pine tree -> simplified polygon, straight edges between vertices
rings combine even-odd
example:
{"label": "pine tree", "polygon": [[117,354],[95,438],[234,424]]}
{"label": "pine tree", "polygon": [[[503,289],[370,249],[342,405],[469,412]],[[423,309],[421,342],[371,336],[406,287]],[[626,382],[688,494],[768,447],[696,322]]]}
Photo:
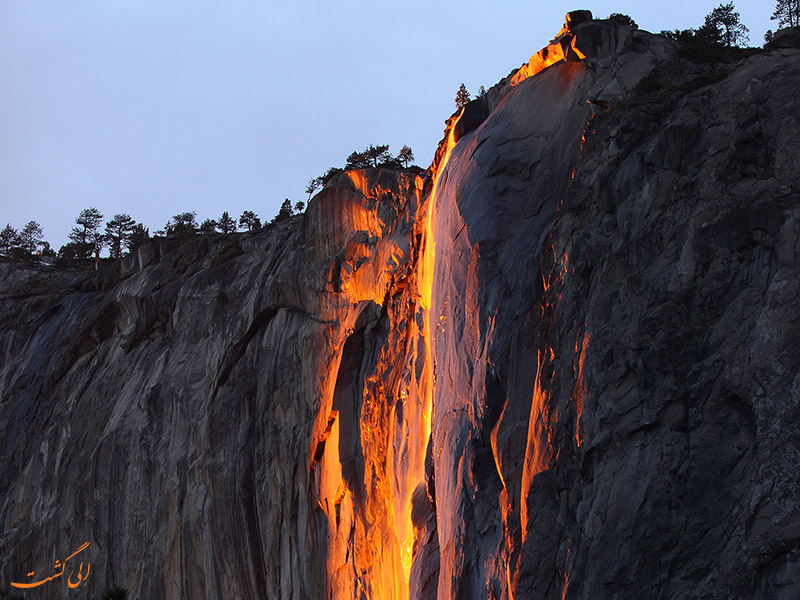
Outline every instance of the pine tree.
{"label": "pine tree", "polygon": [[127,248],[130,253],[134,252],[145,243],[150,240],[149,229],[142,224],[137,223],[132,230],[127,241]]}
{"label": "pine tree", "polygon": [[392,158],[388,151],[389,149],[389,145],[377,145],[377,146],[370,144],[363,153],[365,157],[370,162],[372,167],[377,168],[380,164],[388,161]]}
{"label": "pine tree", "polygon": [[748,41],[748,28],[740,22],[740,14],[736,11],[733,1],[726,4],[722,4],[713,10],[710,14],[706,16],[705,27],[714,27],[719,31],[723,43],[728,47],[737,46]]}
{"label": "pine tree", "polygon": [[234,233],[237,229],[236,221],[232,218],[230,216],[228,212],[224,211],[222,215],[218,221],[219,230],[224,234]]}
{"label": "pine tree", "polygon": [[370,163],[369,160],[364,152],[360,152],[354,151],[347,157],[346,162],[345,169],[350,170],[361,169],[370,167]]}
{"label": "pine tree", "polygon": [[68,236],[73,243],[69,245],[74,251],[75,258],[85,259],[90,257],[93,251],[99,255],[98,247],[102,249],[104,238],[103,234],[99,230],[101,224],[103,219],[103,214],[97,209],[92,207],[81,211],[76,219],[76,224],[80,227],[74,227]]}
{"label": "pine tree", "polygon": [[800,26],[800,0],[778,0],[776,3],[776,7],[771,19],[773,20],[777,20],[780,27],[793,27]]}
{"label": "pine tree", "polygon": [[273,220],[273,222],[279,222],[283,220],[287,219],[293,215],[293,210],[291,202],[287,197],[281,205],[278,213]]}
{"label": "pine tree", "polygon": [[310,180],[305,190],[308,195],[308,200],[310,200],[315,192],[322,187],[323,183],[323,177],[317,177]]}
{"label": "pine tree", "polygon": [[195,211],[176,214],[169,220],[165,226],[165,231],[167,235],[190,235],[196,233],[198,228]]}
{"label": "pine tree", "polygon": [[302,201],[299,201],[295,203],[294,208],[295,212],[300,213],[302,213],[305,209],[306,204]]}
{"label": "pine tree", "polygon": [[7,224],[0,232],[0,252],[7,254],[10,252],[13,247],[17,247],[19,244],[19,240],[18,231],[9,224]]}
{"label": "pine tree", "polygon": [[344,172],[344,169],[337,167],[330,167],[320,178],[322,182],[322,187],[326,184],[334,177]]}
{"label": "pine tree", "polygon": [[455,100],[456,108],[457,110],[463,108],[470,100],[470,95],[464,83],[462,82],[458,90]]}
{"label": "pine tree", "polygon": [[35,221],[29,221],[19,233],[20,247],[30,254],[34,254],[39,246],[42,242],[43,228]]}
{"label": "pine tree", "polygon": [[136,223],[129,215],[124,214],[115,214],[113,218],[105,224],[106,235],[109,245],[110,256],[113,258],[120,258],[124,247],[126,247],[127,242]]}
{"label": "pine tree", "polygon": [[408,164],[413,162],[414,156],[412,149],[408,145],[403,145],[397,157],[398,160],[403,163],[404,167],[408,168]]}
{"label": "pine tree", "polygon": [[259,217],[253,211],[245,210],[242,214],[239,219],[239,226],[247,228],[248,231],[252,231],[261,228],[261,222]]}
{"label": "pine tree", "polygon": [[216,233],[218,228],[218,224],[216,220],[210,219],[205,219],[201,224],[199,228],[200,233],[207,234]]}
{"label": "pine tree", "polygon": [[[347,158],[345,168],[348,170],[368,168],[376,168],[380,166],[393,166],[393,158],[389,152],[389,145],[377,145],[370,144],[364,151],[351,153]],[[306,192],[311,188],[309,187]]]}
{"label": "pine tree", "polygon": [[99,270],[99,265],[100,253],[107,244],[108,239],[104,233],[100,232],[98,227],[96,231],[92,232],[90,239],[91,250],[94,254],[95,271]]}

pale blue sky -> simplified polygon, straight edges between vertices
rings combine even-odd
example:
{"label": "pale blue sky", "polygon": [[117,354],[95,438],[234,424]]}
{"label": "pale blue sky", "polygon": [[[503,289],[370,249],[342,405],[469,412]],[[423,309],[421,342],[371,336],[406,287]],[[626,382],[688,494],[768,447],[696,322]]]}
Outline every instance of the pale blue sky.
{"label": "pale blue sky", "polygon": [[[315,2],[276,3],[254,0],[0,0],[0,228],[7,222],[18,228],[33,218],[44,226],[46,239],[57,249],[62,244],[80,209],[94,205],[108,217],[123,211],[156,230],[174,213],[195,210],[199,220],[218,217],[224,209],[237,217],[245,208],[271,219],[283,199],[304,200],[306,182],[370,143],[389,143],[394,152],[409,143],[421,166],[428,166],[462,80],[473,93],[480,85],[491,86],[545,44],[557,32],[568,9],[590,8],[598,18],[615,11],[628,14],[650,31],[698,26],[718,2],[710,1],[549,3],[511,1],[492,6],[485,1]],[[775,3],[766,0],[736,2],[754,45],[760,45]]]}

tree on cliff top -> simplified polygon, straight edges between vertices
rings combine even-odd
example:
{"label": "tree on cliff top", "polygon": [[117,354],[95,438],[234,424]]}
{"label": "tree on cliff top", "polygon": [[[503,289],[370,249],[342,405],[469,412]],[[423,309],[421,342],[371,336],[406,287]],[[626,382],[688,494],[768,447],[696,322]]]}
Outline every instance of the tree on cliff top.
{"label": "tree on cliff top", "polygon": [[150,236],[149,229],[140,223],[134,225],[127,241],[127,247],[130,253],[134,252],[145,243],[150,240]]}
{"label": "tree on cliff top", "polygon": [[293,215],[293,210],[291,202],[287,197],[281,205],[278,214],[273,218],[272,222],[274,223],[282,221],[289,218]]}
{"label": "tree on cliff top", "polygon": [[397,157],[398,160],[403,163],[403,166],[406,167],[414,160],[414,154],[411,148],[407,145],[403,145]]}
{"label": "tree on cliff top", "polygon": [[99,257],[99,252],[105,244],[105,236],[101,233],[99,229],[103,219],[103,215],[97,208],[89,207],[91,208],[81,210],[76,220],[77,227],[73,227],[68,236],[72,243],[67,245],[73,249],[75,258],[83,259],[89,258],[94,250]]}
{"label": "tree on cliff top", "polygon": [[780,27],[791,27],[800,26],[800,0],[777,0],[776,7],[771,19],[773,20],[777,20]]}
{"label": "tree on cliff top", "polygon": [[377,145],[370,144],[363,152],[354,152],[349,155],[346,160],[345,170],[367,168],[376,168],[385,164],[392,160],[392,157],[388,151],[389,145]]}
{"label": "tree on cliff top", "polygon": [[18,231],[9,224],[7,224],[0,232],[0,252],[8,254],[12,248],[18,246],[19,240]]}
{"label": "tree on cliff top", "polygon": [[716,28],[723,42],[728,47],[737,46],[748,43],[748,34],[749,30],[745,25],[741,23],[739,12],[735,10],[734,2],[720,5],[707,15],[705,21],[705,26]]}
{"label": "tree on cliff top", "polygon": [[726,60],[734,49],[728,48],[722,43],[721,32],[717,26],[709,23],[708,18],[706,23],[697,29],[665,31],[659,34],[680,44],[679,51],[681,57],[699,63],[717,62]]}
{"label": "tree on cliff top", "polygon": [[232,233],[236,231],[237,227],[236,221],[229,215],[228,211],[224,211],[221,216],[217,223],[220,230],[223,234],[227,234]]}
{"label": "tree on cliff top", "polygon": [[346,158],[345,170],[353,170],[357,169],[368,168],[370,165],[364,153],[360,152],[354,151]]}
{"label": "tree on cliff top", "polygon": [[638,24],[629,16],[625,14],[619,13],[611,13],[607,19],[623,25],[630,27],[634,29],[638,29]]}
{"label": "tree on cliff top", "polygon": [[196,219],[196,212],[192,211],[193,212],[185,212],[174,215],[165,225],[165,231],[167,235],[180,235],[193,234],[197,231],[198,227]]}
{"label": "tree on cliff top", "polygon": [[43,241],[42,237],[43,233],[42,227],[35,221],[29,221],[19,233],[19,241],[20,247],[30,254],[34,254]]}
{"label": "tree on cliff top", "polygon": [[456,110],[460,109],[464,107],[470,100],[470,94],[467,89],[464,83],[462,82],[459,88],[455,98]]}
{"label": "tree on cliff top", "polygon": [[321,179],[321,187],[328,183],[332,178],[344,172],[344,169],[337,167],[331,167],[318,179]]}
{"label": "tree on cliff top", "polygon": [[310,180],[305,190],[308,195],[308,201],[312,198],[313,194],[324,185],[324,176],[320,176]]}
{"label": "tree on cliff top", "polygon": [[388,152],[389,148],[389,144],[373,146],[371,143],[364,152],[366,159],[371,162],[373,167],[376,168],[381,164],[391,160],[391,154]]}
{"label": "tree on cliff top", "polygon": [[123,248],[127,246],[127,242],[136,223],[128,214],[115,214],[112,220],[108,221],[105,226],[106,236],[109,242],[109,250],[112,258],[121,258]]}
{"label": "tree on cliff top", "polygon": [[203,234],[209,234],[216,233],[218,228],[218,224],[216,220],[207,218],[203,220],[199,228],[199,232]]}
{"label": "tree on cliff top", "polygon": [[261,223],[260,219],[257,214],[249,210],[244,210],[239,219],[239,226],[245,228],[249,231],[261,228]]}

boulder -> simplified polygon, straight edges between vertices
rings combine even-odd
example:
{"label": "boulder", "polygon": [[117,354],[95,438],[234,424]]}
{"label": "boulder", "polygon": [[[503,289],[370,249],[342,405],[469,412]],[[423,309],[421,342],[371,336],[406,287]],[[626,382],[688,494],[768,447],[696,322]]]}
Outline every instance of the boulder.
{"label": "boulder", "polygon": [[569,30],[582,23],[593,20],[593,16],[591,10],[577,10],[568,12],[565,17],[565,28]]}

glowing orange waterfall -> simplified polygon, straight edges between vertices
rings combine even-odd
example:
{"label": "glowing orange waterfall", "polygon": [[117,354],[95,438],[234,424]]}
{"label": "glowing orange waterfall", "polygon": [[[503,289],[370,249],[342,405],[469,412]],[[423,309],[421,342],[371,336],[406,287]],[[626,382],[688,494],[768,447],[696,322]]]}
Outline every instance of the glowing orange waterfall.
{"label": "glowing orange waterfall", "polygon": [[414,543],[419,533],[412,522],[412,496],[415,490],[425,486],[425,457],[430,437],[435,382],[434,377],[432,312],[431,310],[435,270],[436,240],[433,232],[434,214],[440,181],[456,142],[454,130],[463,109],[449,123],[444,149],[436,166],[432,188],[427,201],[424,223],[421,260],[418,274],[417,287],[422,315],[421,347],[416,350],[424,353],[424,364],[418,387],[420,410],[411,412],[408,419],[408,434],[409,467],[406,475],[405,496],[397,499],[401,504],[395,512],[398,516],[397,531],[402,550],[403,577],[406,597],[408,597],[408,585],[413,556]]}

